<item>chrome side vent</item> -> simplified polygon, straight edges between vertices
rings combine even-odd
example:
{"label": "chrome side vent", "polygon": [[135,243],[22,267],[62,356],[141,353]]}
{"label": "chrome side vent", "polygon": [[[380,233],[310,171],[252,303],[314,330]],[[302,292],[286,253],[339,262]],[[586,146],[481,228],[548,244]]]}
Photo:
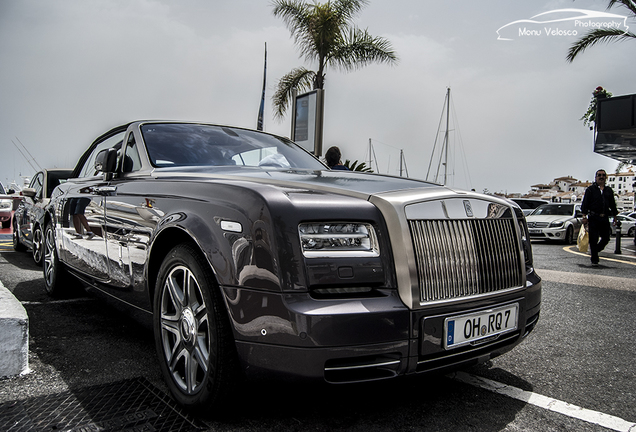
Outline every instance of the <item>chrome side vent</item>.
{"label": "chrome side vent", "polygon": [[519,242],[515,229],[515,219],[499,219],[435,220],[409,220],[411,235],[415,251],[421,302],[428,302],[461,298],[517,287],[523,284],[523,268]]}

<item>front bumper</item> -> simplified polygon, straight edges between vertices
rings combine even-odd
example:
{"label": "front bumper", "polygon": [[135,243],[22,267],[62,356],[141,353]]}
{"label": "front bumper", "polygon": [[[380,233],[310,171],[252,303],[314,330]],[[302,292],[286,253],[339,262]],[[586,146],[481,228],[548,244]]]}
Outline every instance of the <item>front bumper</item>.
{"label": "front bumper", "polygon": [[[247,292],[243,290],[225,289],[239,357],[247,376],[252,379],[266,378],[323,380],[332,383],[358,382],[389,378],[402,375],[458,368],[483,362],[509,351],[517,345],[534,329],[539,317],[541,297],[541,282],[537,276],[535,283],[529,282],[525,290],[490,299],[413,311],[406,308],[392,290],[384,297],[338,301],[315,300],[299,294],[274,296],[270,293]],[[445,317],[494,307],[512,302],[519,303],[519,322],[515,331],[480,344],[447,350],[442,346]],[[247,320],[246,307],[256,301],[259,296],[261,301],[255,303],[270,309],[266,315],[254,316]]]}
{"label": "front bumper", "polygon": [[545,227],[547,228],[529,228],[529,234],[531,239],[557,240],[561,241],[565,239],[567,230],[568,229],[564,227],[554,228]]}

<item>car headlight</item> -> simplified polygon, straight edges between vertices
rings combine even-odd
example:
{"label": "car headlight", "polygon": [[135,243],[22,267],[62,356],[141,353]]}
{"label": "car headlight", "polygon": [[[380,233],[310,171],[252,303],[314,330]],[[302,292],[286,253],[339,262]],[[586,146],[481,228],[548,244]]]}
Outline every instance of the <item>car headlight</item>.
{"label": "car headlight", "polygon": [[12,200],[8,199],[0,199],[0,209],[4,209],[3,210],[12,208]]}
{"label": "car headlight", "polygon": [[556,228],[561,227],[565,224],[564,223],[563,221],[553,221],[555,222],[551,222],[549,226],[552,228]]}
{"label": "car headlight", "polygon": [[374,229],[370,224],[345,222],[316,222],[314,223],[301,223],[298,227],[302,250],[305,257],[374,257],[379,256],[377,237]]}

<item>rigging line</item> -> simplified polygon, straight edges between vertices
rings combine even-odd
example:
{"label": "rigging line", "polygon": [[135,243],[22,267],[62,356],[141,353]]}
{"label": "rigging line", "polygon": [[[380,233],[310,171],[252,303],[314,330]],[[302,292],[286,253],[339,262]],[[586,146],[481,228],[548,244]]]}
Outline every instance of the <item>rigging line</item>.
{"label": "rigging line", "polygon": [[[457,121],[455,125],[457,130],[457,135],[459,143],[460,151],[462,158],[463,164],[465,171],[465,173],[468,179],[468,185],[472,190],[472,179],[470,175],[469,168],[467,161],[466,155],[460,128]],[[456,119],[458,118],[455,109],[454,103],[451,99],[451,107],[453,114],[453,118]]]}
{"label": "rigging line", "polygon": [[11,141],[22,156],[35,172],[39,171],[32,165],[30,161],[25,155],[15,142],[12,139]]}
{"label": "rigging line", "polygon": [[373,140],[376,142],[392,148],[398,150],[402,150],[396,147],[380,141],[376,139]]}
{"label": "rigging line", "polygon": [[32,156],[28,149],[24,145],[16,135],[16,140],[18,140],[18,141],[29,155],[38,167],[40,171],[41,170],[42,170],[41,166],[39,164],[36,159]]}
{"label": "rigging line", "polygon": [[371,146],[370,149],[372,151],[374,160],[376,165],[376,172],[380,173],[379,167],[378,164],[377,157],[375,153],[375,150],[373,146]]}
{"label": "rigging line", "polygon": [[[426,179],[428,182],[429,178],[429,175],[432,162],[434,157],[435,151],[437,145],[439,134],[441,127],[442,121],[444,117],[444,112],[446,104],[446,101],[448,97],[448,93],[446,93],[444,104],[440,118],[436,135],[434,143],[434,145],[429,162]],[[436,177],[435,181],[437,181],[437,174]],[[438,173],[439,171],[439,165],[438,167]],[[442,152],[443,154],[443,149]]]}

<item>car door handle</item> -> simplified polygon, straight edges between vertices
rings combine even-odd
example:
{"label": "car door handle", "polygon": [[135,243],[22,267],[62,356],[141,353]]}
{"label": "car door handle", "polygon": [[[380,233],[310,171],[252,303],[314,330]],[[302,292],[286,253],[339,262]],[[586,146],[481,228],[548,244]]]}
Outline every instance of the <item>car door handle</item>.
{"label": "car door handle", "polygon": [[97,194],[98,195],[112,195],[116,193],[117,187],[113,186],[104,186],[100,187],[97,187],[93,189],[93,193]]}

